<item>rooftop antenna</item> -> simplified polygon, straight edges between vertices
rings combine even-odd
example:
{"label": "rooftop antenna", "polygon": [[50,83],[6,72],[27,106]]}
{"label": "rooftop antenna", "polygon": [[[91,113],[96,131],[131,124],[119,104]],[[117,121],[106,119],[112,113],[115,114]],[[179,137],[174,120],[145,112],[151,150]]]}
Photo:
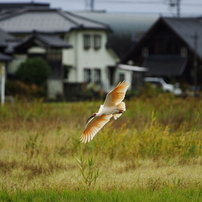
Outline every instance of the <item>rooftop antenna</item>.
{"label": "rooftop antenna", "polygon": [[177,17],[180,17],[180,1],[182,0],[169,0],[169,6],[171,7],[175,7],[176,5],[177,13]]}
{"label": "rooftop antenna", "polygon": [[94,9],[94,0],[86,0],[86,9],[90,11],[93,11]]}

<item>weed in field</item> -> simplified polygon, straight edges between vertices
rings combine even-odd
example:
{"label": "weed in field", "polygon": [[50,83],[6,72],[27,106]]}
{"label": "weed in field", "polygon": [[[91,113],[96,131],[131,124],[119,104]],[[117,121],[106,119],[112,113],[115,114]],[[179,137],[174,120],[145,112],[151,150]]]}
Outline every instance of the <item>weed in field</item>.
{"label": "weed in field", "polygon": [[39,135],[38,132],[37,134],[33,136],[31,135],[29,135],[27,141],[25,143],[24,150],[27,155],[27,158],[30,159],[35,155],[36,157],[39,153],[39,145],[40,143],[38,139]]}
{"label": "weed in field", "polygon": [[87,162],[83,161],[83,160],[81,157],[80,159],[76,158],[79,169],[83,179],[83,184],[86,189],[89,189],[94,187],[96,183],[98,176],[99,178],[100,173],[99,168],[96,168],[94,159],[92,157],[88,159]]}

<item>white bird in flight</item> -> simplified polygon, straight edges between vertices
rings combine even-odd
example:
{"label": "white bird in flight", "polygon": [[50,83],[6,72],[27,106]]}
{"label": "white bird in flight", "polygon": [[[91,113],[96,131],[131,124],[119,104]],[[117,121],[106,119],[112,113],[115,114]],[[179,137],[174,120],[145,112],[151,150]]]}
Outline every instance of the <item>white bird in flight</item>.
{"label": "white bird in flight", "polygon": [[130,84],[126,81],[124,81],[119,83],[116,87],[107,94],[104,104],[100,106],[99,111],[88,118],[86,126],[80,138],[81,141],[85,143],[88,142],[93,139],[93,138],[104,125],[110,120],[112,116],[115,120],[120,117],[125,110],[126,110],[125,104],[126,103],[122,102],[125,96],[127,90]]}

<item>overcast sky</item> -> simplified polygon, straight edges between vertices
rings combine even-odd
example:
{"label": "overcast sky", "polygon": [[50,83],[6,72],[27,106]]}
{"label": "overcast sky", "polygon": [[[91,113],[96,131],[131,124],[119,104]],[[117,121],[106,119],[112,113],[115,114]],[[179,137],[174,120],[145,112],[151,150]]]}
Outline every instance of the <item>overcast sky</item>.
{"label": "overcast sky", "polygon": [[[94,0],[94,10],[104,10],[108,12],[117,12],[132,13],[153,14],[172,15],[176,15],[177,11],[177,7],[175,6],[171,8],[169,5],[170,1],[176,2],[177,0]],[[89,2],[92,0],[32,0],[32,2],[39,3],[50,3],[51,8],[61,8],[64,10],[71,11],[86,10],[90,8],[91,7],[87,6],[87,2]],[[194,16],[192,15],[197,16],[202,15],[202,0],[180,0],[180,12],[181,16],[189,15]],[[31,0],[17,0],[19,1],[13,0],[0,0],[1,3],[6,2],[6,3],[11,2],[31,2]]]}

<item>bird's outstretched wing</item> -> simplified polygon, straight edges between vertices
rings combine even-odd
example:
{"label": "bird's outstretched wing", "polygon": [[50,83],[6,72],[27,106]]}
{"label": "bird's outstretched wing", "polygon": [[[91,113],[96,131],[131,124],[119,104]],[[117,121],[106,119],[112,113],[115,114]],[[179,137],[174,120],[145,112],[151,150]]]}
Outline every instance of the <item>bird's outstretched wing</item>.
{"label": "bird's outstretched wing", "polygon": [[100,129],[109,121],[112,116],[113,115],[101,115],[103,116],[99,116],[92,119],[88,122],[80,138],[81,141],[85,143],[88,142],[93,139],[93,138]]}
{"label": "bird's outstretched wing", "polygon": [[120,103],[121,103],[125,96],[125,94],[129,86],[129,83],[126,81],[122,81],[124,82],[121,82],[111,91],[107,94],[104,104],[104,106],[108,107],[112,107],[119,104]]}

